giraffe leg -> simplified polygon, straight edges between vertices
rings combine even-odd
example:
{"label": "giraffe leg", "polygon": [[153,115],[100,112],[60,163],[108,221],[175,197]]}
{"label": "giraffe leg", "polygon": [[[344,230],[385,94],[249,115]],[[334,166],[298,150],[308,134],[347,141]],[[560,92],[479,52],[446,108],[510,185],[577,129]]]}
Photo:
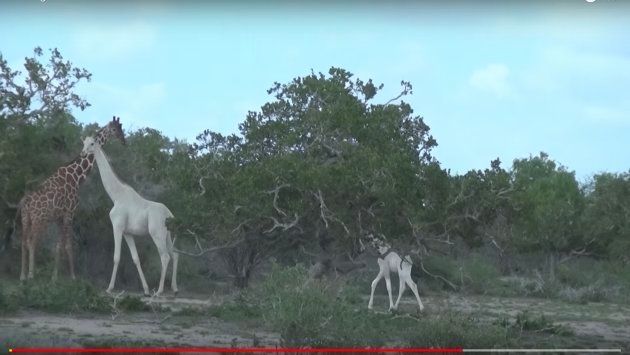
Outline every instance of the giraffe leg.
{"label": "giraffe leg", "polygon": [[388,293],[390,306],[389,305],[389,310],[392,310],[394,307],[392,296],[391,280],[389,272],[384,274],[387,289]]}
{"label": "giraffe leg", "polygon": [[176,295],[178,291],[177,282],[177,275],[178,259],[179,255],[178,253],[174,251],[174,247],[170,232],[168,232],[166,240],[167,242],[167,247],[170,254],[173,260],[173,268],[172,272],[171,285],[172,290]]}
{"label": "giraffe leg", "polygon": [[37,237],[34,236],[36,235],[32,235],[30,239],[28,244],[29,258],[29,263],[28,274],[27,278],[29,279],[33,279],[34,275],[35,267],[35,255],[36,241]]}
{"label": "giraffe leg", "polygon": [[399,294],[395,304],[394,305],[393,309],[396,310],[398,309],[398,306],[401,298],[404,292],[406,287],[405,282],[407,278],[405,277],[407,277],[402,270],[399,270]]}
{"label": "giraffe leg", "polygon": [[373,281],[371,285],[371,294],[370,299],[368,305],[368,309],[372,309],[373,307],[373,297],[374,293],[379,281],[381,280],[384,275],[383,270],[381,270],[377,276]]}
{"label": "giraffe leg", "polygon": [[166,242],[167,232],[166,227],[161,227],[163,228],[158,228],[151,233],[153,240],[157,247],[160,256],[161,264],[161,273],[159,286],[156,294],[159,295],[163,292],[164,283],[170,257]]}
{"label": "giraffe leg", "polygon": [[28,247],[30,236],[30,224],[26,216],[22,215],[22,222],[21,245],[21,267],[20,280],[25,281],[26,279],[28,254]]}
{"label": "giraffe leg", "polygon": [[419,295],[416,283],[409,277],[410,278],[406,280],[406,284],[407,283],[414,294],[418,302],[420,312],[421,311],[423,311],[424,307],[420,298]]}
{"label": "giraffe leg", "polygon": [[73,240],[74,242],[72,227],[72,218],[65,218],[63,223],[62,232],[64,243],[64,248],[68,258],[70,273],[72,280],[76,279],[74,267],[73,246]]}
{"label": "giraffe leg", "polygon": [[38,223],[34,226],[30,232],[28,243],[29,259],[29,268],[27,278],[29,279],[33,279],[35,271],[35,251],[37,243],[38,238],[44,230],[43,224]]}
{"label": "giraffe leg", "polygon": [[63,234],[58,240],[55,246],[55,253],[54,257],[55,259],[52,276],[51,280],[53,283],[57,281],[58,277],[58,271],[62,246],[64,242],[63,238],[64,240]]}
{"label": "giraffe leg", "polygon": [[109,285],[106,291],[107,293],[111,293],[114,288],[118,267],[120,259],[121,243],[122,239],[122,233],[123,227],[113,222],[114,237],[115,249],[114,247],[113,268],[112,273]]}
{"label": "giraffe leg", "polygon": [[131,255],[133,261],[137,268],[142,285],[145,295],[148,296],[149,294],[149,288],[142,270],[134,238],[133,236],[124,234],[124,238],[130,250]]}
{"label": "giraffe leg", "polygon": [[170,261],[170,257],[167,251],[163,249],[160,253],[160,256],[162,267],[159,287],[157,292],[156,295],[161,295],[163,291],[164,283],[169,261]]}

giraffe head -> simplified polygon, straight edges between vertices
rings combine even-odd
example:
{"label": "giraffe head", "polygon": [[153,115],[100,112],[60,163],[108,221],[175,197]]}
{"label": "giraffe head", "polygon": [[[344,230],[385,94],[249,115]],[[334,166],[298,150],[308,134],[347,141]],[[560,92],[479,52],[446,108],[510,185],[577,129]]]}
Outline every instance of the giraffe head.
{"label": "giraffe head", "polygon": [[101,143],[96,139],[95,138],[90,136],[91,137],[86,137],[84,140],[82,152],[81,155],[86,156],[92,154],[96,151],[96,149],[101,147]]}
{"label": "giraffe head", "polygon": [[126,144],[124,133],[122,129],[122,125],[120,122],[120,118],[114,116],[111,122],[110,121],[107,125],[97,132],[94,138],[101,146],[103,145],[113,137],[119,139],[123,145]]}
{"label": "giraffe head", "polygon": [[361,247],[361,251],[363,251],[367,248],[364,244],[362,239],[370,246],[375,249],[381,254],[385,254],[392,247],[387,242],[385,236],[381,233],[377,236],[371,233],[359,240]]}

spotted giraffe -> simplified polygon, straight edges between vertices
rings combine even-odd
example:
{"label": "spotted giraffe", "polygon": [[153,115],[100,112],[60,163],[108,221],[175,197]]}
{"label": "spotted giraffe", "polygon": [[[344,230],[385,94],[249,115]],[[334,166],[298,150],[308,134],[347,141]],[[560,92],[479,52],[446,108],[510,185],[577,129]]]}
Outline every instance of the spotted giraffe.
{"label": "spotted giraffe", "polygon": [[[34,278],[34,267],[35,251],[38,237],[44,233],[46,228],[50,223],[54,222],[60,227],[61,235],[56,245],[55,252],[55,264],[52,277],[53,282],[57,278],[59,259],[62,247],[67,253],[71,277],[75,279],[74,263],[72,247],[72,223],[79,199],[79,187],[85,180],[95,163],[94,154],[82,154],[71,162],[57,169],[55,173],[40,184],[37,189],[26,194],[20,202],[18,211],[21,215],[22,229],[22,259],[20,280],[26,280],[28,270],[28,279]],[[114,117],[112,121],[95,134],[94,139],[104,145],[112,137],[119,139],[125,145],[125,139],[119,118]]]}

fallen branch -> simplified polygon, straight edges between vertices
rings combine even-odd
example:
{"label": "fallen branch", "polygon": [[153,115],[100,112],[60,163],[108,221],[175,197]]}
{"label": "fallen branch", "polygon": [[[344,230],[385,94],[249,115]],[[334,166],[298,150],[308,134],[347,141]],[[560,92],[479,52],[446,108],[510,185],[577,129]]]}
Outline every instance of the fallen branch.
{"label": "fallen branch", "polygon": [[422,260],[420,260],[420,265],[422,270],[427,274],[432,277],[437,278],[441,280],[450,286],[453,290],[457,290],[457,287],[451,282],[445,278],[441,276],[437,275],[435,275],[427,271],[422,262]]}

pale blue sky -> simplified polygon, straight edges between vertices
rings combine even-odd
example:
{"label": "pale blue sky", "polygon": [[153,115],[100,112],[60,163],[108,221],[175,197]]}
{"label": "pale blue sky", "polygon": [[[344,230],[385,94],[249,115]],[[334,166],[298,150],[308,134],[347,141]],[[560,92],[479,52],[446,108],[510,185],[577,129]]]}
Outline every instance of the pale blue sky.
{"label": "pale blue sky", "polygon": [[439,144],[434,153],[444,166],[456,173],[485,168],[498,155],[508,168],[513,159],[544,151],[583,178],[600,171],[622,172],[630,169],[630,34],[630,3],[619,0],[573,1],[341,1],[337,2],[263,1],[227,1],[137,2],[109,1],[91,2],[23,0],[0,3],[0,50],[13,68],[18,68],[36,45],[46,49],[58,46],[65,58],[93,73],[93,80],[80,86],[78,92],[94,105],[85,111],[73,111],[80,122],[102,124],[117,114],[126,128],[152,127],[169,136],[193,141],[195,136],[205,129],[234,134],[248,110],[256,110],[271,98],[265,92],[276,81],[283,83],[314,70],[326,72],[330,66],[342,67],[363,79],[385,84],[385,90],[375,101],[384,103],[398,92],[400,80],[412,81],[415,94],[405,99],[426,120]]}

